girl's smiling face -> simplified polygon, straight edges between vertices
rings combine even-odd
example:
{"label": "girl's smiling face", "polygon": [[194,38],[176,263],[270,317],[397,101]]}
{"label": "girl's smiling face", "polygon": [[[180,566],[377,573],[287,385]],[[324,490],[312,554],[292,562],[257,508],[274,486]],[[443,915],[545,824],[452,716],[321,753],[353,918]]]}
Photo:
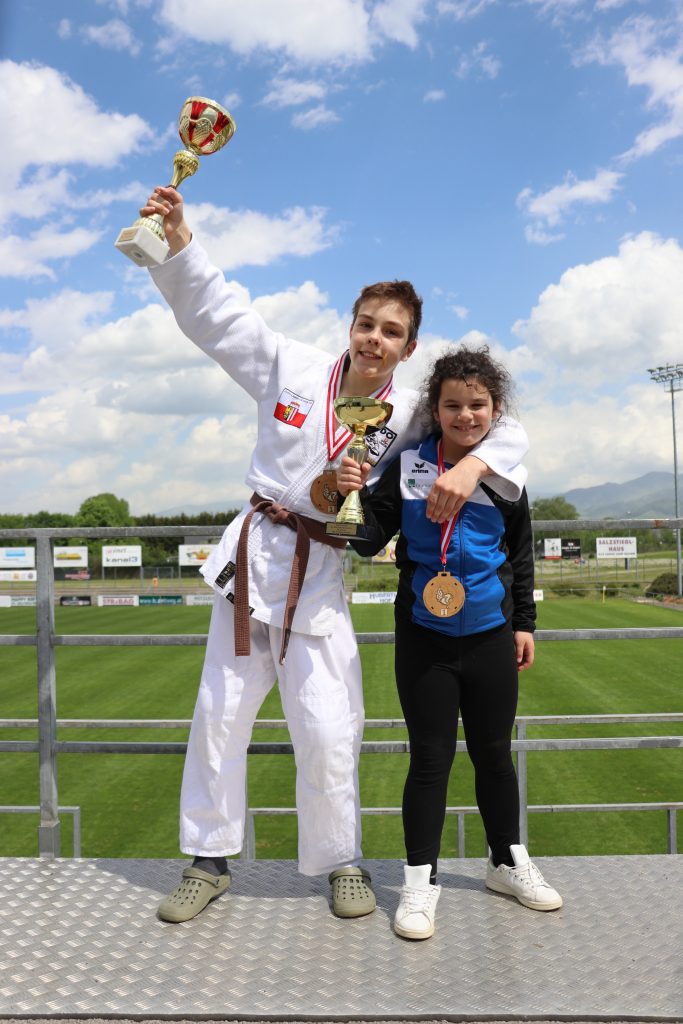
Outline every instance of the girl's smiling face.
{"label": "girl's smiling face", "polygon": [[434,411],[434,418],[441,428],[443,437],[443,450],[444,460],[452,463],[456,462],[484,438],[490,429],[499,409],[495,407],[490,392],[475,380],[468,382],[458,378],[448,378],[442,382],[438,403]]}

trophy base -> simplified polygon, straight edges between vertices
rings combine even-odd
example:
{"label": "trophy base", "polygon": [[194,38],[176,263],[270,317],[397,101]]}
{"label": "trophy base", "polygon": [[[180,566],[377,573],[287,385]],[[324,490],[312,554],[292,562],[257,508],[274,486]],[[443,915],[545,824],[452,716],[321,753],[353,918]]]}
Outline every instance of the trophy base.
{"label": "trophy base", "polygon": [[169,250],[169,246],[165,239],[161,239],[146,226],[138,224],[122,230],[116,240],[115,246],[137,265],[143,267],[157,266],[166,260]]}
{"label": "trophy base", "polygon": [[326,525],[326,534],[339,537],[346,537],[358,539],[368,539],[368,531],[365,523],[341,522],[328,522]]}

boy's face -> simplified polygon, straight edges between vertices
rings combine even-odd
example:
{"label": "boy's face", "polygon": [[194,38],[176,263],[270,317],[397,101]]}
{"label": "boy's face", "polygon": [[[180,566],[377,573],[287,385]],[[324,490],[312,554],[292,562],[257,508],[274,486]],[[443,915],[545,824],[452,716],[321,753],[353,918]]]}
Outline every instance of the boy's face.
{"label": "boy's face", "polygon": [[384,381],[391,375],[399,362],[407,360],[415,349],[416,341],[408,342],[410,332],[411,314],[403,304],[394,300],[387,301],[377,298],[363,302],[350,329],[350,346],[351,372],[366,381]]}

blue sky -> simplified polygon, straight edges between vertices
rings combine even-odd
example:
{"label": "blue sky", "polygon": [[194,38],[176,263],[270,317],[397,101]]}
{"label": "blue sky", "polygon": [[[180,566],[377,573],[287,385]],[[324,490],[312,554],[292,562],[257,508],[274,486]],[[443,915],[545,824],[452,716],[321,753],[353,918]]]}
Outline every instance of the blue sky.
{"label": "blue sky", "polygon": [[88,495],[107,490],[127,499],[135,513],[219,502],[231,508],[248,496],[242,481],[256,430],[253,406],[231,381],[182,337],[147,276],[112,247],[153,187],[170,179],[179,109],[187,95],[211,96],[228,106],[238,125],[234,139],[182,186],[192,227],[213,258],[274,327],[333,353],[345,346],[351,304],[362,285],[381,278],[409,277],[426,300],[419,350],[401,371],[403,383],[416,384],[442,346],[463,340],[489,344],[516,377],[516,408],[530,435],[530,491],[547,494],[672,468],[671,417],[667,394],[649,381],[646,367],[683,361],[683,4],[664,0],[202,0],[18,0],[0,7],[0,85],[7,112],[0,212],[0,506],[3,511],[74,511]]}

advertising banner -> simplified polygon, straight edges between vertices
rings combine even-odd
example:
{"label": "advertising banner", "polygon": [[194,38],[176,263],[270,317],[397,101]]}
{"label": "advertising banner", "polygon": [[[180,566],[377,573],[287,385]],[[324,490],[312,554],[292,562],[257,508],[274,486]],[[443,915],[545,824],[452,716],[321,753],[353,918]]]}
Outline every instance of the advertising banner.
{"label": "advertising banner", "polygon": [[217,546],[216,544],[184,544],[178,546],[178,562],[179,566],[194,566],[196,567],[204,563],[211,553]]}
{"label": "advertising banner", "polygon": [[637,538],[633,537],[628,537],[614,538],[616,537],[602,538],[597,537],[596,540],[596,556],[598,559],[605,558],[626,558],[637,557]]}
{"label": "advertising banner", "polygon": [[552,559],[560,559],[562,556],[562,543],[560,538],[546,538],[544,541],[544,558],[549,560]]}
{"label": "advertising banner", "polygon": [[569,559],[580,558],[581,554],[581,543],[579,538],[562,538],[561,543],[561,555],[562,559]]}
{"label": "advertising banner", "polygon": [[59,602],[60,606],[92,606],[92,600],[90,596],[86,595],[83,596],[68,595],[64,596],[60,596]]}
{"label": "advertising banner", "polygon": [[35,582],[37,578],[36,570],[0,570],[0,581],[17,582]]}
{"label": "advertising banner", "polygon": [[102,563],[103,567],[134,567],[142,565],[141,545],[102,545]]}
{"label": "advertising banner", "polygon": [[8,569],[23,568],[30,569],[35,568],[35,547],[0,547],[0,569]]}
{"label": "advertising banner", "polygon": [[10,608],[12,599],[10,596],[4,595],[0,595],[0,608]]}
{"label": "advertising banner", "polygon": [[97,600],[98,607],[121,606],[138,606],[139,602],[139,595],[98,595]]}
{"label": "advertising banner", "polygon": [[195,594],[187,595],[185,599],[187,606],[212,606],[214,601],[214,592],[208,592],[205,594]]}
{"label": "advertising banner", "polygon": [[157,594],[153,595],[141,595],[139,598],[139,605],[183,605],[183,600],[182,595],[162,595]]}
{"label": "advertising banner", "polygon": [[35,607],[37,602],[35,596],[12,596],[10,599],[11,603],[11,607]]}
{"label": "advertising banner", "polygon": [[351,604],[389,604],[394,602],[396,597],[396,592],[384,591],[378,592],[354,592],[351,596]]}
{"label": "advertising banner", "polygon": [[87,546],[54,546],[53,567],[66,569],[75,568],[87,568],[88,564],[88,550]]}

